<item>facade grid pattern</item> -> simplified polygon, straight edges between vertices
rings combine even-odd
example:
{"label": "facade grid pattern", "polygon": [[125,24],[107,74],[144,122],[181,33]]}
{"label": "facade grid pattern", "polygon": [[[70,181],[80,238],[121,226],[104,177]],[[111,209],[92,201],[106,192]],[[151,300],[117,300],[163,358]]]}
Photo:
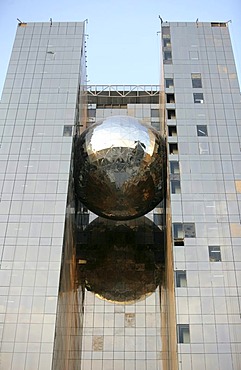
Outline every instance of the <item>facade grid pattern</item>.
{"label": "facade grid pattern", "polygon": [[[218,25],[209,23],[172,23],[162,24],[163,38],[169,33],[171,35],[172,63],[164,66],[164,78],[168,81],[173,78],[173,85],[165,88],[165,93],[173,93],[175,97],[175,104],[167,104],[166,108],[175,109],[175,117],[167,117],[167,125],[176,125],[177,136],[168,136],[169,147],[177,142],[177,151],[169,154],[170,165],[174,161],[179,161],[181,192],[171,194],[171,215],[173,224],[190,222],[195,224],[196,234],[195,238],[182,237],[182,243],[174,243],[174,264],[176,270],[186,271],[186,287],[176,287],[177,325],[189,325],[190,337],[187,342],[178,344],[179,369],[209,370],[213,368],[238,370],[241,366],[240,349],[241,342],[240,301],[241,272],[240,257],[241,228],[240,223],[240,190],[237,186],[241,178],[240,165],[240,124],[241,120],[240,99],[240,92],[227,24]],[[209,249],[221,248],[219,258],[210,258]],[[201,135],[197,129],[205,125],[205,132]],[[199,76],[199,83],[193,84],[193,76]]]}

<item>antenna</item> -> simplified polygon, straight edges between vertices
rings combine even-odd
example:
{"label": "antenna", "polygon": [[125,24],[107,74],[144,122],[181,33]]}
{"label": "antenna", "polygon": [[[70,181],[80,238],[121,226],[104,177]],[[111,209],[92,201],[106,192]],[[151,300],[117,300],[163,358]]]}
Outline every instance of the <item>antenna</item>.
{"label": "antenna", "polygon": [[162,25],[163,21],[163,20],[161,16],[160,15],[158,16],[161,22]]}

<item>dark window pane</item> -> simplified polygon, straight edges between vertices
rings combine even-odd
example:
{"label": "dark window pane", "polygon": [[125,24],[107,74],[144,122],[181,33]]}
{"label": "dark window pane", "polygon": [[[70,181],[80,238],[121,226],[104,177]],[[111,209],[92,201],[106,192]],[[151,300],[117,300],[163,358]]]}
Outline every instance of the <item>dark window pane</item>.
{"label": "dark window pane", "polygon": [[170,164],[170,170],[171,174],[180,174],[179,162],[177,161],[171,161]]}
{"label": "dark window pane", "polygon": [[178,180],[171,180],[171,193],[174,194],[180,194],[181,192],[181,188],[180,181]]}
{"label": "dark window pane", "polygon": [[211,246],[207,247],[209,248],[209,258],[210,262],[220,262],[221,260],[221,255],[220,246]]}
{"label": "dark window pane", "polygon": [[171,47],[171,41],[169,37],[167,37],[163,39],[163,46],[166,47]]}
{"label": "dark window pane", "polygon": [[176,272],[175,270],[176,282],[176,287],[185,287],[187,286],[186,271],[184,270],[177,270]]}
{"label": "dark window pane", "polygon": [[72,136],[72,126],[68,125],[65,125],[63,131],[63,136],[68,136],[68,137]]}
{"label": "dark window pane", "polygon": [[172,92],[172,94],[168,93],[166,95],[166,102],[169,103],[175,103],[175,96]]}
{"label": "dark window pane", "polygon": [[168,88],[174,87],[174,82],[172,78],[166,78],[165,81],[165,87]]}
{"label": "dark window pane", "polygon": [[207,125],[197,125],[197,135],[200,136],[208,136],[207,127]]}
{"label": "dark window pane", "polygon": [[203,93],[194,93],[193,95],[194,99],[194,103],[201,103],[201,105],[204,101]]}
{"label": "dark window pane", "polygon": [[184,240],[174,240],[174,246],[184,246]]}
{"label": "dark window pane", "polygon": [[182,239],[184,238],[183,225],[182,223],[173,223],[173,238],[176,240]]}
{"label": "dark window pane", "polygon": [[168,126],[168,136],[177,136],[177,127],[175,126]]}
{"label": "dark window pane", "polygon": [[171,63],[172,61],[172,55],[171,51],[164,51],[164,63]]}
{"label": "dark window pane", "polygon": [[190,343],[190,337],[189,324],[178,324],[177,327],[177,337],[178,343],[183,343],[185,344]]}
{"label": "dark window pane", "polygon": [[169,143],[169,153],[172,154],[178,154],[178,144],[176,143]]}
{"label": "dark window pane", "polygon": [[176,113],[175,109],[168,109],[167,112],[167,118],[170,119],[175,119],[176,117]]}
{"label": "dark window pane", "polygon": [[193,238],[196,237],[195,228],[195,224],[193,223],[185,223],[183,224],[184,232],[185,237],[189,238]]}
{"label": "dark window pane", "polygon": [[195,88],[202,88],[202,85],[201,74],[193,74],[191,75],[192,79],[192,87]]}

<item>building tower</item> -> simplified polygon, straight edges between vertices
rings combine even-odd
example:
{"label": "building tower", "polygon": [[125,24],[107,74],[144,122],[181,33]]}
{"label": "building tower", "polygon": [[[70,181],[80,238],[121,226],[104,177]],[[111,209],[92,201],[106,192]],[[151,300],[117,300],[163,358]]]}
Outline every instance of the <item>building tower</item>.
{"label": "building tower", "polygon": [[240,153],[241,115],[240,92],[230,38],[227,23],[174,22],[162,24],[163,78],[165,97],[166,129],[168,140],[170,189],[170,211],[173,240],[172,244],[174,263],[177,336],[178,369],[228,369],[237,370],[241,367],[240,344],[241,340],[240,303],[241,272],[240,257],[241,226],[240,222],[241,208],[241,178]]}
{"label": "building tower", "polygon": [[[60,294],[60,273],[63,250],[67,251],[68,237],[64,230],[72,210],[67,201],[71,163],[74,127],[79,125],[80,116],[81,92],[80,86],[84,85],[85,78],[84,33],[84,22],[19,23],[0,105],[1,159],[0,169],[1,197],[0,203],[1,225],[0,229],[1,263],[0,275],[1,297],[1,369],[51,369],[53,354],[58,296],[66,296]],[[69,310],[74,306],[69,296]],[[74,281],[66,281],[66,286],[70,286]],[[69,316],[64,318],[69,322]]]}

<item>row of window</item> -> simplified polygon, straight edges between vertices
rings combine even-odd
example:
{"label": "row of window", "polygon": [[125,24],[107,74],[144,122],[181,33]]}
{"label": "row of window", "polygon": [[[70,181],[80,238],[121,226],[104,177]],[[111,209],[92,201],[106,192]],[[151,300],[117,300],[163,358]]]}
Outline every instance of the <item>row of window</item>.
{"label": "row of window", "polygon": [[[170,188],[172,194],[180,194],[181,192],[180,174],[178,162],[172,162],[175,164],[170,164]],[[191,73],[192,83],[192,88],[201,88],[202,86],[201,73]],[[197,125],[196,128],[197,132],[197,136],[208,136],[207,125]],[[169,137],[177,137],[177,125],[168,125],[167,128]],[[178,154],[178,143],[169,143],[169,154]],[[203,103],[204,99],[203,97],[203,93],[193,93],[194,103]],[[170,120],[176,119],[176,109],[167,109],[167,119]],[[166,103],[175,103],[175,93],[166,93]],[[166,87],[173,87],[174,85],[173,79],[167,77],[165,80]],[[173,169],[175,165],[175,174],[174,176]]]}
{"label": "row of window", "polygon": [[[193,93],[193,102],[196,104],[203,104],[204,102],[204,98],[203,93]],[[174,119],[176,118],[176,114],[175,109],[167,109],[167,118],[170,119]],[[167,93],[166,96],[166,103],[175,103],[175,98],[174,94]]]}
{"label": "row of window", "polygon": [[[180,194],[181,192],[180,175],[179,162],[177,161],[170,161],[170,183],[171,193],[174,194]],[[205,125],[197,125],[197,135],[200,136],[208,136],[207,130],[207,126]],[[169,143],[169,153],[173,155],[177,155],[178,153],[178,143]],[[168,126],[168,136],[172,136],[172,137],[177,135],[176,126]]]}
{"label": "row of window", "polygon": [[[195,88],[202,88],[202,84],[201,73],[192,73],[191,75],[192,87]],[[165,78],[165,87],[168,88],[173,88],[174,86],[174,79],[172,78]]]}
{"label": "row of window", "polygon": [[[175,246],[180,246],[184,245],[184,238],[191,238],[196,237],[195,227],[195,223],[173,223],[173,237]],[[180,179],[180,169],[178,161],[170,161],[170,178],[171,194],[177,194],[181,192]],[[189,324],[177,324],[177,343],[190,343],[190,333]],[[170,34],[170,29],[167,27],[163,28],[166,34],[163,39],[164,55],[164,63],[172,63],[172,55],[171,50],[165,50],[166,47],[171,47],[170,38],[168,38],[168,34]],[[175,281],[176,287],[187,287],[187,278],[185,270],[175,270]],[[216,262],[221,261],[221,254],[219,246],[208,246],[209,254],[209,258],[210,262]],[[202,88],[202,81],[200,73],[191,74],[192,86],[194,88]],[[196,125],[197,132],[197,136],[208,136],[207,125]],[[193,99],[195,104],[202,104],[204,101],[203,93],[193,93]],[[170,154],[178,154],[178,143],[169,143],[169,150]],[[174,126],[168,126],[168,136],[177,136],[177,127],[173,125]],[[173,78],[165,78],[165,88],[174,88],[174,82]],[[166,103],[175,103],[175,97],[174,93],[166,93]],[[167,119],[176,119],[176,113],[175,109],[167,109]]]}
{"label": "row of window", "polygon": [[[197,125],[197,135],[200,136],[208,136],[207,127],[206,125]],[[174,155],[178,155],[178,143],[168,143],[169,147],[169,154]],[[176,126],[168,126],[168,132],[169,136],[176,136],[177,132],[176,131]]]}
{"label": "row of window", "polygon": [[172,62],[172,55],[171,44],[170,27],[163,27],[162,30],[162,34],[163,52],[163,60],[164,64],[171,64]]}
{"label": "row of window", "polygon": [[[190,343],[190,333],[189,324],[178,324],[177,327],[177,342],[179,343],[183,343],[185,344]],[[175,284],[177,288],[183,287],[182,288],[188,287],[187,286],[187,280],[186,271],[184,270],[176,270],[175,273]],[[210,262],[220,262],[221,260],[221,256],[220,247],[218,246],[209,246],[209,258]]]}
{"label": "row of window", "polygon": [[182,240],[185,238],[194,238],[196,237],[195,224],[196,223],[173,223],[173,233],[174,243],[176,239],[177,240]]}
{"label": "row of window", "polygon": [[[170,164],[170,189],[172,194],[180,194],[181,192],[180,172],[179,163],[178,161],[171,161]],[[171,126],[167,126],[168,130],[168,136],[176,137],[177,135],[177,128],[176,124]],[[177,143],[169,143],[169,146],[170,154],[177,154],[178,152],[178,147]],[[166,103],[175,103],[175,97],[174,93],[166,93]],[[168,119],[172,119],[176,117],[176,113],[175,109],[167,109],[167,117]],[[170,82],[169,86],[172,85],[173,87],[173,81],[174,80],[170,79],[169,80],[165,80]]]}
{"label": "row of window", "polygon": [[[207,125],[196,125],[197,136],[201,136],[203,137],[208,136],[208,134]],[[177,126],[175,125],[171,125],[167,127],[168,131],[168,135],[169,137],[173,137],[177,136]]]}
{"label": "row of window", "polygon": [[[184,245],[184,238],[195,238],[196,234],[195,223],[191,222],[176,222],[172,224],[173,238],[175,247],[176,246]],[[223,259],[221,259],[221,255],[220,246],[210,246],[208,247],[209,257],[209,261],[212,262],[219,262]],[[178,174],[179,168],[179,163],[177,162],[170,162],[173,163],[173,174]],[[171,170],[172,172],[172,167]]]}
{"label": "row of window", "polygon": [[[177,339],[178,343],[190,343],[190,337],[189,324],[178,324],[177,327]],[[187,282],[186,271],[184,270],[176,270],[175,273],[175,283],[176,287],[183,287],[181,288],[187,287]],[[212,262],[220,262],[221,260],[221,256],[220,247],[218,246],[209,246],[209,260]]]}
{"label": "row of window", "polygon": [[[212,262],[220,262],[222,261],[221,257],[221,253],[220,246],[208,246],[209,257],[209,261]],[[187,287],[187,282],[186,271],[184,270],[176,270],[175,273],[175,283],[176,287]]]}

